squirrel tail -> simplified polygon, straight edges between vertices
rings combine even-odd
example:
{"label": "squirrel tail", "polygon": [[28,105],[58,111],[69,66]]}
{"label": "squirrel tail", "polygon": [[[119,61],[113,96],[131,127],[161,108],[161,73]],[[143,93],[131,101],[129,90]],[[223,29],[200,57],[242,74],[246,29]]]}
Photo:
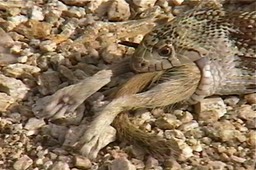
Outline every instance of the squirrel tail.
{"label": "squirrel tail", "polygon": [[145,152],[154,156],[161,159],[164,158],[172,156],[175,157],[179,156],[181,154],[181,150],[179,149],[178,145],[175,141],[163,139],[163,138],[154,134],[147,133],[143,131],[130,122],[128,115],[128,112],[123,112],[117,116],[112,125],[116,128],[118,137],[120,139],[125,140],[133,145],[141,147]]}

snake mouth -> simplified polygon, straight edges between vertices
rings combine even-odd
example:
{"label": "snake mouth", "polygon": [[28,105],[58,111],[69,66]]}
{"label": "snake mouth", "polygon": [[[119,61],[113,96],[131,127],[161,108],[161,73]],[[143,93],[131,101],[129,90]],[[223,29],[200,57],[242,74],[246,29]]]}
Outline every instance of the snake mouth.
{"label": "snake mouth", "polygon": [[131,65],[132,69],[138,73],[148,72],[159,71],[165,70],[173,67],[173,66],[168,60],[164,61],[166,60],[142,60],[144,61],[131,62]]}

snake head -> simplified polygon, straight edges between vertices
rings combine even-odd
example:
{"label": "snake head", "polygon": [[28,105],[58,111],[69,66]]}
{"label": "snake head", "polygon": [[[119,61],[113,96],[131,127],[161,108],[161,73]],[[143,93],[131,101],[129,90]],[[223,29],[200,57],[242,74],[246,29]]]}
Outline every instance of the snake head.
{"label": "snake head", "polygon": [[151,33],[147,35],[146,35],[140,44],[136,49],[131,59],[131,68],[135,71],[139,73],[142,72],[148,72],[165,70],[174,67],[183,65],[189,63],[191,63],[203,57],[202,52],[205,50],[197,48],[197,50],[192,49],[178,48],[176,47],[171,43],[165,39],[159,40],[153,36],[152,37],[152,33]]}

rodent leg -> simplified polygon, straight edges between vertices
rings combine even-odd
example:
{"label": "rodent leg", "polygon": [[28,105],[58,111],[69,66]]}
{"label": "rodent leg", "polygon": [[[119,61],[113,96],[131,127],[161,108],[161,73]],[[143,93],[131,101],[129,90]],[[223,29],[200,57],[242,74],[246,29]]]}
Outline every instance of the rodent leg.
{"label": "rodent leg", "polygon": [[199,82],[201,76],[198,67],[194,65],[188,66],[183,66],[179,68],[173,68],[177,70],[172,69],[173,73],[169,73],[169,79],[162,83],[157,85],[150,90],[142,93],[127,95],[120,97],[115,99],[105,107],[91,123],[89,127],[82,136],[79,141],[80,142],[76,145],[80,148],[80,152],[84,155],[90,158],[94,159],[97,155],[100,142],[104,134],[117,115],[123,111],[145,107],[148,108],[163,106],[170,105],[168,104],[176,103],[189,98],[195,91]]}

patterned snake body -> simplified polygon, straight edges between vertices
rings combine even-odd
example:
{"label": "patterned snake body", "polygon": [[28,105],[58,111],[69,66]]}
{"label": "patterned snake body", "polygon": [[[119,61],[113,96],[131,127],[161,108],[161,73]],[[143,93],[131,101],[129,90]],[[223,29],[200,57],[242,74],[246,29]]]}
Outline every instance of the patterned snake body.
{"label": "patterned snake body", "polygon": [[195,103],[199,101],[203,98],[215,94],[225,95],[236,94],[243,94],[256,92],[256,11],[247,12],[243,11],[226,11],[222,7],[208,8],[207,7],[189,11],[162,25],[155,27],[151,32],[146,35],[136,50],[132,58],[131,67],[137,72],[146,72],[163,70],[193,62],[195,62],[201,71],[201,80],[199,85],[190,102]]}

